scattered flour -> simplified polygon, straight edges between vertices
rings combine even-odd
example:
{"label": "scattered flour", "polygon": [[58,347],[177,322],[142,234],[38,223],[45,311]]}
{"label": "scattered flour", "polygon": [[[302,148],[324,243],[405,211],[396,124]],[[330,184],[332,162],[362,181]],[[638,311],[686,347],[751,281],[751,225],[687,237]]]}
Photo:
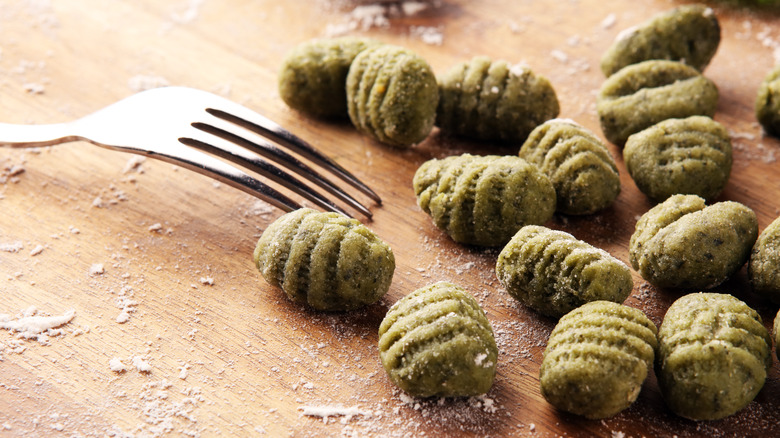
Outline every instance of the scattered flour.
{"label": "scattered flour", "polygon": [[121,310],[115,321],[120,324],[124,324],[130,320],[131,313],[135,312],[136,310],[137,301],[132,298],[134,293],[132,288],[126,285],[121,288],[116,304]]}
{"label": "scattered flour", "polygon": [[126,371],[127,369],[126,367],[120,358],[114,357],[109,362],[109,366],[110,370],[114,372],[119,373]]}
{"label": "scattered flour", "polygon": [[604,18],[600,24],[602,29],[608,30],[615,26],[617,22],[617,18],[616,14],[612,13],[610,13]]}
{"label": "scattered flour", "polygon": [[24,248],[24,244],[20,241],[15,241],[17,242],[7,243],[0,243],[0,251],[4,252],[15,253],[19,252],[20,251]]}
{"label": "scattered flour", "polygon": [[206,0],[188,0],[186,7],[183,11],[174,13],[171,16],[172,21],[179,24],[185,24],[190,23],[194,21],[198,18],[200,9],[203,4]]}
{"label": "scattered flour", "polygon": [[38,245],[32,249],[29,254],[31,256],[36,256],[42,253],[43,252],[45,248],[41,245]]}
{"label": "scattered flour", "polygon": [[103,264],[101,263],[95,263],[90,266],[89,273],[90,276],[96,276],[101,275],[105,273],[105,268]]}
{"label": "scattered flour", "polygon": [[298,409],[301,410],[303,416],[320,417],[324,423],[328,423],[330,418],[339,416],[344,417],[346,422],[357,416],[371,417],[373,412],[360,409],[356,407],[328,406],[304,406]]}
{"label": "scattered flour", "polygon": [[122,171],[123,174],[127,174],[132,172],[143,173],[144,171],[142,165],[146,160],[145,156],[138,155],[134,155],[126,162],[125,166]]}
{"label": "scattered flour", "polygon": [[170,85],[169,81],[164,77],[152,75],[137,75],[132,77],[128,81],[128,85],[132,92],[138,92]]}
{"label": "scattered flour", "polygon": [[34,306],[31,306],[15,319],[6,314],[0,314],[0,328],[18,333],[18,336],[25,339],[35,339],[42,343],[46,343],[49,336],[55,336],[63,333],[54,329],[69,323],[75,316],[75,310],[70,310],[59,316],[43,316],[37,315],[38,311]]}
{"label": "scattered flour", "polygon": [[141,356],[133,356],[132,360],[132,364],[139,372],[146,373],[151,373],[152,368],[149,362]]}
{"label": "scattered flour", "polygon": [[[346,14],[345,21],[337,24],[327,24],[325,32],[326,36],[331,37],[339,36],[355,31],[366,31],[373,28],[390,28],[394,20],[417,16],[442,5],[440,1],[341,1],[330,2],[332,6],[342,9],[351,7],[351,11]],[[439,45],[443,44],[443,30],[441,26],[434,27],[413,25],[408,28],[410,36],[418,38],[426,44]]]}

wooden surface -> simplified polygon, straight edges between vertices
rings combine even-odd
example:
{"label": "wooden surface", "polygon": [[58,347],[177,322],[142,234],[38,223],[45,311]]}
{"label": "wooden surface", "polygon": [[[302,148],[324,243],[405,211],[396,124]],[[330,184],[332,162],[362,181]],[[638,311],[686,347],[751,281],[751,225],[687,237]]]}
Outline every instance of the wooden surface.
{"label": "wooden surface", "polygon": [[[18,123],[52,123],[74,119],[146,87],[163,84],[191,86],[219,93],[261,112],[314,143],[375,188],[384,199],[383,206],[371,205],[375,220],[365,223],[394,248],[398,267],[388,295],[375,305],[349,314],[322,314],[294,304],[264,282],[252,264],[251,254],[258,236],[280,212],[238,191],[191,172],[149,159],[138,164],[131,156],[79,143],[37,150],[0,149],[0,311],[13,319],[31,307],[44,316],[75,311],[76,317],[43,343],[0,329],[0,436],[469,436],[770,436],[780,431],[780,385],[777,362],[759,397],[740,413],[718,422],[695,422],[679,419],[665,408],[652,374],[634,406],[612,418],[591,422],[553,409],[539,394],[538,373],[542,352],[554,323],[516,304],[497,283],[493,268],[498,251],[466,247],[451,242],[416,205],[410,182],[418,165],[428,159],[458,153],[514,152],[436,134],[405,152],[377,144],[356,133],[347,123],[313,120],[288,109],[278,97],[274,77],[283,55],[297,43],[349,29],[351,9],[328,1],[281,0],[75,0],[62,1],[0,0],[0,121]],[[681,2],[666,0],[626,1],[450,0],[417,16],[392,18],[387,26],[354,27],[348,34],[367,35],[416,50],[439,72],[479,54],[526,64],[552,81],[561,103],[561,116],[573,119],[601,135],[595,112],[595,94],[603,80],[598,59],[619,32]],[[415,289],[443,279],[470,289],[487,311],[501,351],[495,385],[486,396],[464,400],[415,400],[402,395],[388,380],[378,360],[376,330],[389,305]],[[717,83],[721,96],[716,118],[732,132],[735,150],[733,174],[721,199],[743,202],[757,212],[761,230],[780,214],[780,177],[776,160],[780,141],[763,135],[751,112],[758,84],[775,61],[780,41],[779,15],[714,5],[723,29],[722,45],[705,74]],[[621,169],[622,191],[613,207],[592,217],[555,217],[548,226],[568,231],[628,262],[627,246],[637,218],[652,206],[628,177],[618,150],[610,145]],[[643,309],[657,324],[679,292],[656,290],[634,274],[635,288],[626,303]],[[760,311],[768,327],[778,308],[750,293],[743,272],[717,290],[732,292]],[[323,407],[357,415],[321,419],[305,409]],[[116,357],[129,369],[117,374],[108,364]],[[144,359],[151,371],[138,372],[132,358]],[[129,320],[117,322],[124,308]]]}

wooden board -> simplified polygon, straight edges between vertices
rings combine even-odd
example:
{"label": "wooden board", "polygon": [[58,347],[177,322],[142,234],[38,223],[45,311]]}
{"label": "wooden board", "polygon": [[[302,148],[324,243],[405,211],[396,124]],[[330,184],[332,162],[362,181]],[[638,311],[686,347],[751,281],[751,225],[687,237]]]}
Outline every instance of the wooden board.
{"label": "wooden board", "polygon": [[[0,331],[0,436],[495,436],[770,436],[780,430],[780,385],[776,363],[762,392],[744,411],[721,421],[695,422],[679,419],[665,407],[652,375],[632,408],[604,421],[590,421],[557,411],[543,400],[537,383],[541,355],[554,322],[516,304],[498,284],[493,270],[497,252],[453,244],[416,205],[411,186],[412,173],[427,159],[459,153],[516,152],[438,135],[409,150],[398,150],[367,140],[346,123],[313,120],[288,109],[278,97],[274,78],[283,55],[297,43],[343,31],[409,47],[424,56],[438,73],[478,54],[525,63],[551,80],[561,103],[561,116],[574,119],[600,135],[594,97],[604,79],[597,63],[618,32],[683,2],[667,0],[625,1],[451,0],[417,15],[392,17],[385,25],[358,23],[344,2],[300,1],[75,0],[59,2],[0,0],[0,121],[16,123],[51,123],[71,120],[151,85],[184,85],[216,92],[259,111],[312,142],[373,186],[385,200],[367,224],[394,248],[398,267],[388,295],[375,305],[349,314],[323,314],[294,304],[262,280],[250,259],[258,235],[281,213],[243,193],[186,170],[149,159],[139,163],[130,156],[81,143],[36,150],[0,149],[0,246],[0,312],[12,317],[35,308],[39,315],[62,315],[74,309],[76,317],[48,340],[21,339],[7,330]],[[472,292],[486,309],[500,348],[496,385],[483,397],[461,400],[417,400],[404,396],[389,382],[378,360],[376,330],[388,307],[410,291],[441,279],[458,283]],[[752,112],[757,86],[777,59],[780,33],[777,13],[730,8],[714,4],[723,29],[723,43],[706,73],[719,86],[721,97],[716,118],[731,130],[736,157],[731,179],[720,199],[743,202],[757,212],[761,230],[780,214],[780,179],[776,158],[780,141],[764,136]],[[638,191],[625,170],[618,148],[609,146],[621,169],[622,192],[612,208],[590,217],[557,216],[547,225],[570,232],[627,262],[627,246],[637,218],[653,205]],[[635,288],[627,303],[645,310],[657,325],[679,292],[656,290],[634,273]],[[760,311],[768,328],[778,307],[749,293],[744,271],[717,290],[736,294]],[[322,407],[354,414],[326,419],[304,414],[307,408]],[[117,358],[129,369],[117,374],[108,364]],[[147,362],[150,372],[138,372],[132,358]]]}

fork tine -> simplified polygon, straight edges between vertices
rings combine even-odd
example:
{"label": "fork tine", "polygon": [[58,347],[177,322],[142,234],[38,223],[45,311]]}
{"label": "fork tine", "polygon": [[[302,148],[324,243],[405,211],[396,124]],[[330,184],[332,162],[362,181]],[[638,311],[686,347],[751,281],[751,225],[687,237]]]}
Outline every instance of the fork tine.
{"label": "fork tine", "polygon": [[[140,149],[122,148],[120,150],[153,158],[179,166],[207,176],[245,192],[279,208],[283,211],[288,212],[301,208],[301,205],[259,180],[238,169],[211,156],[194,149],[184,148],[175,149],[175,152],[163,153],[153,153],[148,150]],[[101,146],[104,144],[95,143]]]}
{"label": "fork tine", "polygon": [[[304,185],[276,166],[254,155],[249,151],[229,142],[218,145],[203,140],[190,137],[182,137],[178,140],[186,145],[228,160],[254,171],[294,192],[324,209],[337,212],[349,216],[349,214],[315,191]],[[241,141],[237,139],[225,138],[230,141]],[[226,137],[233,135],[225,132]]]}
{"label": "fork tine", "polygon": [[[207,108],[206,111],[214,116],[238,125],[281,144],[317,164],[327,169],[369,197],[376,203],[381,205],[382,201],[378,195],[350,172],[303,140],[269,119],[248,109],[244,113],[246,118],[215,108]],[[248,119],[248,113],[252,113],[252,120]]]}
{"label": "fork tine", "polygon": [[[372,218],[371,211],[347,193],[322,176],[318,172],[285,151],[261,139],[251,140],[216,126],[200,122],[194,122],[191,126],[221,138],[278,163],[283,164],[285,168],[292,171],[323,189],[349,205],[367,217]],[[241,164],[247,167],[253,166],[257,157],[247,154],[242,150],[234,150],[234,155],[241,155]],[[231,159],[233,154],[227,157],[222,151],[210,150],[209,152],[219,155],[227,159]],[[267,163],[257,164],[264,167]]]}

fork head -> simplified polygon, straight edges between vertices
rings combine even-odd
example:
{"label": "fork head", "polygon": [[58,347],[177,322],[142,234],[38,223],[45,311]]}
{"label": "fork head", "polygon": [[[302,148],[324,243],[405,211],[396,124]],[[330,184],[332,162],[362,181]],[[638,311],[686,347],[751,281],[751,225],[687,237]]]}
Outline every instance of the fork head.
{"label": "fork head", "polygon": [[[72,123],[76,136],[101,146],[161,159],[202,173],[261,198],[286,211],[301,207],[298,203],[243,171],[222,160],[230,161],[270,179],[327,210],[346,212],[310,186],[313,185],[335,196],[366,216],[371,218],[371,212],[353,197],[299,159],[265,140],[270,139],[335,175],[368,196],[376,203],[382,203],[377,195],[342,167],[290,132],[246,107],[209,92],[185,87],[164,87],[147,90],[130,96]],[[296,173],[297,179],[260,156],[281,164],[287,169]],[[310,185],[300,180],[307,179]]]}

